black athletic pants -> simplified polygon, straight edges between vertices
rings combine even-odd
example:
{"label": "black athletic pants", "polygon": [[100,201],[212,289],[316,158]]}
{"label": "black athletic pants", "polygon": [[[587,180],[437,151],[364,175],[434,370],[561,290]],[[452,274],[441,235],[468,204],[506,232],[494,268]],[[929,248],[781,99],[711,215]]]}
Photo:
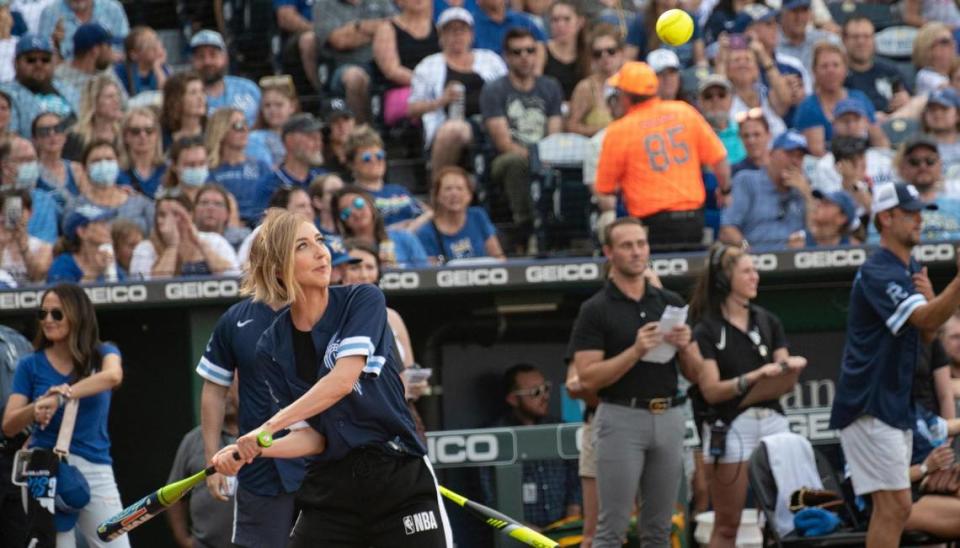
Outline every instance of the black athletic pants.
{"label": "black athletic pants", "polygon": [[293,530],[290,548],[324,547],[437,548],[447,547],[448,524],[432,471],[423,457],[389,454],[382,450],[365,448],[352,451],[347,457],[335,463],[310,467],[298,496],[302,509]]}

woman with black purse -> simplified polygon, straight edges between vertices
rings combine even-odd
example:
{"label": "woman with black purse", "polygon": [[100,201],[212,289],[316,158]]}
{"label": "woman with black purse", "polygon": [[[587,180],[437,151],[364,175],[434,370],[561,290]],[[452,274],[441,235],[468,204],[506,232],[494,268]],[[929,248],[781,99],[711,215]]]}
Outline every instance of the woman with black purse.
{"label": "woman with black purse", "polygon": [[705,462],[708,466],[711,497],[716,514],[710,547],[734,546],[747,491],[746,462],[762,437],[788,430],[788,423],[778,398],[792,389],[806,363],[806,358],[790,355],[782,324],[775,315],[749,302],[757,296],[759,275],[750,256],[740,247],[719,245],[711,249],[707,267],[698,282],[691,304],[691,316],[695,326],[693,334],[703,357],[698,385],[712,417],[704,431]]}
{"label": "woman with black purse", "polygon": [[[55,518],[58,548],[69,548],[75,545],[74,523],[90,547],[106,546],[95,534],[98,524],[123,510],[114,476],[107,425],[112,391],[122,383],[123,375],[120,352],[115,345],[101,342],[94,307],[84,290],[74,284],[59,284],[45,291],[38,312],[39,329],[34,344],[36,351],[20,359],[14,378],[12,392],[7,401],[2,423],[3,436],[13,436],[35,423],[30,448],[52,450],[58,443],[58,435],[64,416],[64,403],[69,399],[79,401],[72,440],[69,445],[69,464],[81,473],[89,487],[90,501],[77,513],[65,514],[59,510]],[[111,547],[130,547],[126,536],[109,543]]]}

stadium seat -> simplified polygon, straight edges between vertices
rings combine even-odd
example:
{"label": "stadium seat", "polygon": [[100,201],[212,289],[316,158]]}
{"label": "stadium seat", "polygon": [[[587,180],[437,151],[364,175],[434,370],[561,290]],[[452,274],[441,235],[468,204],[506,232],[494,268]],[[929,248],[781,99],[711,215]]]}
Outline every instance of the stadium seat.
{"label": "stadium seat", "polygon": [[[770,458],[766,444],[760,443],[750,457],[748,468],[748,479],[759,510],[765,516],[763,530],[763,546],[790,547],[813,547],[864,546],[866,538],[866,523],[859,523],[847,500],[839,513],[846,521],[839,531],[826,535],[809,537],[801,537],[795,531],[781,537],[774,526],[778,491],[770,466]],[[839,476],[822,453],[814,448],[815,466],[825,489],[839,493],[841,492]],[[901,540],[901,545],[926,545],[943,544],[947,541],[916,531],[906,531]]]}
{"label": "stadium seat", "polygon": [[562,251],[572,254],[590,254],[594,248],[593,233],[591,229],[592,197],[589,187],[583,184],[582,167],[584,156],[589,150],[589,139],[581,135],[569,133],[558,133],[543,139],[532,149],[530,174],[531,178],[531,192],[535,210],[534,231],[537,238],[539,252],[550,251],[552,256]]}

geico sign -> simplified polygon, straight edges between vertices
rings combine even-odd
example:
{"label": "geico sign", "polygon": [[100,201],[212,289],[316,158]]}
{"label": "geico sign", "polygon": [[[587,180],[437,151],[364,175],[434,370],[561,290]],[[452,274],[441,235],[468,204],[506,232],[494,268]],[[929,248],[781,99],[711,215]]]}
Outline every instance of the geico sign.
{"label": "geico sign", "polygon": [[776,255],[771,253],[765,254],[751,254],[755,268],[759,271],[773,271],[777,269],[778,265],[778,260]]}
{"label": "geico sign", "polygon": [[575,281],[595,280],[600,278],[600,265],[593,263],[577,264],[541,265],[527,267],[525,271],[525,278],[528,283],[541,283]]}
{"label": "geico sign", "polygon": [[0,294],[0,309],[10,310],[39,308],[44,290],[32,290],[26,291],[11,292]]}
{"label": "geico sign", "polygon": [[399,271],[401,272],[388,272],[383,275],[380,284],[381,288],[385,290],[410,289],[417,289],[420,285],[420,278],[418,272]]}
{"label": "geico sign", "polygon": [[237,280],[205,280],[207,281],[183,282],[173,282],[166,284],[164,288],[165,298],[169,300],[175,300],[205,298],[234,297],[238,295],[239,286]]}
{"label": "geico sign", "polygon": [[94,304],[127,303],[143,302],[147,300],[147,290],[146,286],[137,284],[138,285],[101,287],[95,287],[85,288],[85,291]]}
{"label": "geico sign", "polygon": [[838,249],[834,250],[812,251],[797,252],[794,256],[794,266],[798,269],[841,267],[859,266],[865,262],[866,258],[866,251],[863,249]]}
{"label": "geico sign", "polygon": [[686,258],[672,258],[670,259],[655,259],[650,261],[649,267],[659,276],[677,276],[685,274],[689,271],[689,264]]}
{"label": "geico sign", "polygon": [[915,259],[921,262],[950,261],[954,259],[955,255],[955,251],[953,245],[948,243],[942,243],[940,244],[929,244],[919,245],[914,248],[912,253]]}
{"label": "geico sign", "polygon": [[431,461],[438,464],[487,463],[498,460],[499,452],[499,443],[497,437],[493,434],[474,434],[470,435],[445,435],[428,438],[428,453]]}
{"label": "geico sign", "polygon": [[437,274],[437,285],[440,287],[464,287],[498,285],[504,285],[508,283],[508,271],[504,268],[478,268],[480,269],[458,270],[440,270]]}

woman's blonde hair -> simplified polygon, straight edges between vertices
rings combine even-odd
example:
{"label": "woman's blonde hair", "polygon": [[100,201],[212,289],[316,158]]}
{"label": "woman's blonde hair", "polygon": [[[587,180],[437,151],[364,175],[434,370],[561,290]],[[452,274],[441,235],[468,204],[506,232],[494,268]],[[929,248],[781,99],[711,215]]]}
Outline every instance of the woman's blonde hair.
{"label": "woman's blonde hair", "polygon": [[131,123],[133,117],[142,117],[149,118],[154,129],[155,147],[152,162],[154,166],[159,166],[165,164],[162,148],[162,140],[160,132],[159,116],[155,108],[150,107],[135,107],[127,112],[122,119],[121,124],[122,131],[120,153],[120,163],[124,170],[131,167],[131,158],[128,147],[126,143],[125,134]]}
{"label": "woman's blonde hair", "polygon": [[[84,87],[79,106],[78,121],[72,131],[81,137],[82,143],[85,145],[91,141],[93,136],[93,120],[95,116],[97,102],[102,92],[107,88],[111,86],[116,88],[118,93],[122,95],[121,87],[112,76],[102,74],[91,78]],[[113,128],[115,135],[120,136],[120,125],[118,121]]]}
{"label": "woman's blonde hair", "polygon": [[242,294],[273,307],[289,305],[303,293],[295,278],[294,263],[295,242],[298,230],[305,221],[301,216],[279,208],[269,208],[258,232],[251,245],[249,261],[241,290]]}
{"label": "woman's blonde hair", "polygon": [[292,107],[292,114],[300,112],[301,110],[299,98],[294,87],[291,79],[289,84],[282,81],[273,81],[262,78],[260,83],[261,93],[261,103],[253,129],[271,129],[267,123],[263,113],[262,103],[265,97],[268,92],[275,92],[281,95],[291,103]]}
{"label": "woman's blonde hair", "polygon": [[931,51],[934,43],[940,36],[946,34],[952,37],[952,30],[944,23],[936,21],[927,23],[921,27],[914,40],[911,58],[913,64],[917,70],[927,67],[930,62]]}
{"label": "woman's blonde hair", "polygon": [[223,141],[226,135],[230,130],[230,119],[235,114],[243,115],[243,112],[235,108],[220,108],[214,112],[208,121],[205,134],[204,140],[208,158],[208,164],[211,169],[215,169],[220,166],[221,160],[221,152]]}

